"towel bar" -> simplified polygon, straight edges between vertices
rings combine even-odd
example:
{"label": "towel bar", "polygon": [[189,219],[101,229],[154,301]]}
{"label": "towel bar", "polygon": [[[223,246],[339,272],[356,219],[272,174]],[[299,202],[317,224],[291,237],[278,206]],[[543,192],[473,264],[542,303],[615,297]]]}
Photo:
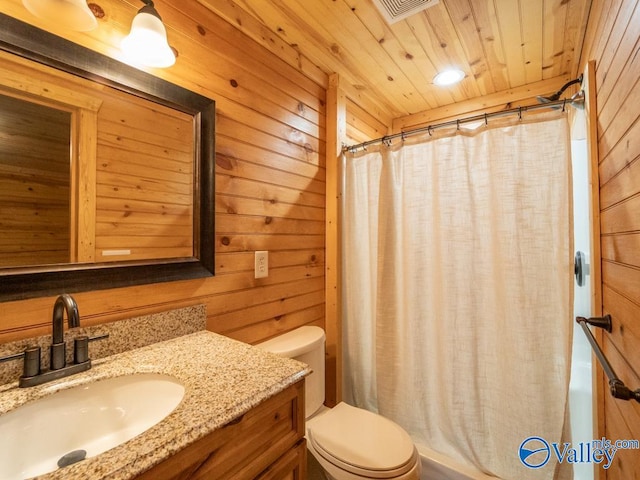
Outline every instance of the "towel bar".
{"label": "towel bar", "polygon": [[617,376],[610,363],[607,359],[588,326],[588,324],[604,329],[611,333],[612,329],[612,317],[608,314],[603,317],[594,317],[590,318],[576,317],[576,321],[580,324],[592,348],[608,379],[610,392],[614,398],[629,400],[633,399],[640,403],[640,389],[630,390]]}

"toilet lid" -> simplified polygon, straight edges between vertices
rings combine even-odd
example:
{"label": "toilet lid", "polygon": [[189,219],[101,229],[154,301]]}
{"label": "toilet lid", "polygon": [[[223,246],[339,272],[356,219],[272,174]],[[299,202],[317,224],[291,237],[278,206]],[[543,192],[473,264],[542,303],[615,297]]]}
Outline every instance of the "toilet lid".
{"label": "toilet lid", "polygon": [[308,436],[317,452],[334,465],[351,472],[376,478],[386,478],[400,475],[412,469],[415,458],[415,447],[410,437],[400,426],[389,420],[373,413],[344,403],[340,403],[321,417],[311,421],[308,426]]}

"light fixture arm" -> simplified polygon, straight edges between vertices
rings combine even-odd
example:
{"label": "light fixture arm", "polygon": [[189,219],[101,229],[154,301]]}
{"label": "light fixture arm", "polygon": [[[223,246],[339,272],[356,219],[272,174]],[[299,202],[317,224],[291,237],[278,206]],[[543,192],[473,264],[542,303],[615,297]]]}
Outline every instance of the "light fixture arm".
{"label": "light fixture arm", "polygon": [[153,0],[141,0],[145,5],[137,12],[140,13],[145,13],[153,15],[162,21],[162,19],[158,12],[155,8]]}

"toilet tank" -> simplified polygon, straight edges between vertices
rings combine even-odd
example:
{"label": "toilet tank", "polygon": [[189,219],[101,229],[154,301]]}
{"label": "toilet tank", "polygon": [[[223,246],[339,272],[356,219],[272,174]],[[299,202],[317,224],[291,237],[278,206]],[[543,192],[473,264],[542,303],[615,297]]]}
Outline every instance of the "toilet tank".
{"label": "toilet tank", "polygon": [[264,350],[303,362],[309,366],[313,372],[305,378],[305,415],[308,419],[312,415],[323,405],[325,396],[325,333],[322,328],[315,326],[303,326],[259,344],[255,345]]}

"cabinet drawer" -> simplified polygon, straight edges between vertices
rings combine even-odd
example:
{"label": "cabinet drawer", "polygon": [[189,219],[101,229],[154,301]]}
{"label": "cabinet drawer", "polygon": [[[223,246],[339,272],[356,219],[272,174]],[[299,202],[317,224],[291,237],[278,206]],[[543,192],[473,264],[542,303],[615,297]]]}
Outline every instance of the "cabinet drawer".
{"label": "cabinet drawer", "polygon": [[185,480],[216,479],[253,480],[297,444],[304,437],[304,379],[259,405],[235,420],[195,442],[168,459],[139,476],[140,480],[176,479]]}

